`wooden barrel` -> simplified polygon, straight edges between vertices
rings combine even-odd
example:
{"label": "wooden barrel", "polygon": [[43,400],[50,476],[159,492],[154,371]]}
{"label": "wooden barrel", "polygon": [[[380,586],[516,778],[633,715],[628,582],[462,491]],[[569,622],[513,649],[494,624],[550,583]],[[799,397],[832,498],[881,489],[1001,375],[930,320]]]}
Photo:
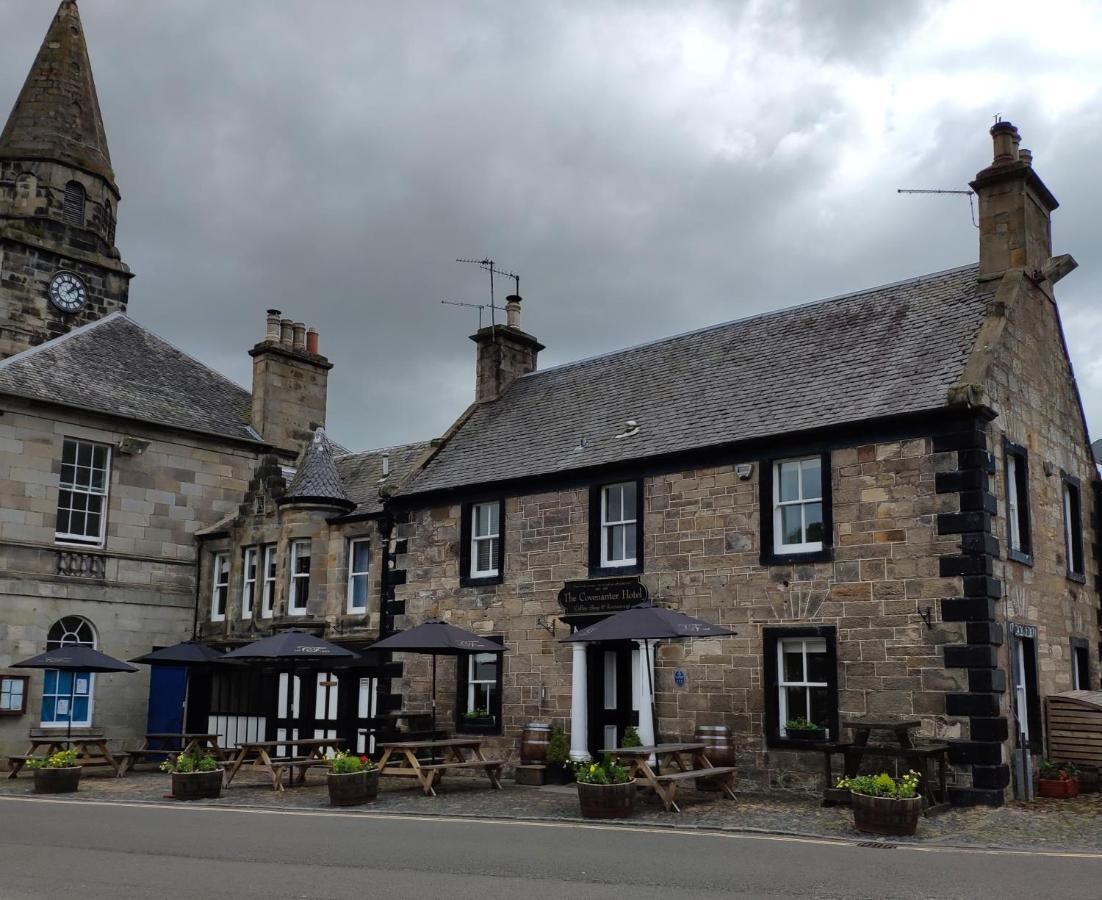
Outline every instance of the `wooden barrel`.
{"label": "wooden barrel", "polygon": [[[695,742],[706,744],[705,755],[714,767],[735,766],[735,748],[730,728],[725,725],[697,725],[695,732]],[[712,779],[703,779],[696,779],[696,786],[698,790],[707,791],[717,791],[721,789],[721,783]]]}
{"label": "wooden barrel", "polygon": [[522,734],[521,749],[521,760],[523,764],[544,764],[551,734],[551,725],[546,723],[530,722],[525,727]]}

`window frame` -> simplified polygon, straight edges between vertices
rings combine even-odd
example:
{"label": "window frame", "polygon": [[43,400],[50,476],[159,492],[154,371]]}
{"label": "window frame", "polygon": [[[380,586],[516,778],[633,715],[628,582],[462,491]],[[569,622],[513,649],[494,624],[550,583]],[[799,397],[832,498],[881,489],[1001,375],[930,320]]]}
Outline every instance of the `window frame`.
{"label": "window frame", "polygon": [[[87,677],[87,692],[83,694],[59,692],[46,693],[46,683],[50,672],[56,673],[57,678],[61,677],[63,670],[51,669],[43,669],[43,689],[39,701],[39,726],[44,729],[68,729],[73,726],[80,728],[91,727],[94,717],[94,706],[96,673],[66,670],[73,681],[80,675]],[[46,650],[49,651],[67,646],[87,646],[98,650],[98,633],[93,622],[83,615],[68,615],[56,620],[50,627],[47,633]],[[75,699],[79,697],[87,697],[87,717],[79,721],[71,721],[72,709],[67,710],[68,719],[61,721],[56,720],[56,706],[54,720],[46,721],[41,713],[48,697]],[[58,626],[64,626],[61,640],[49,637]],[[80,640],[80,632],[86,627],[89,640]],[[66,641],[65,635],[74,635],[78,639]],[[73,626],[74,620],[80,620],[74,631]]]}
{"label": "window frame", "polygon": [[[353,615],[367,615],[370,609],[371,589],[371,541],[369,537],[358,536],[348,538],[346,543],[347,553],[346,614]],[[355,606],[353,602],[354,594],[354,578],[365,578],[366,586],[363,607]],[[357,572],[354,568],[356,546],[361,544],[366,545],[367,549],[367,569]]]}
{"label": "window frame", "polygon": [[[464,713],[469,710],[471,679],[470,670],[477,653],[466,653],[459,657],[460,662],[456,666],[457,683],[456,687],[455,726],[457,733],[498,735],[503,733],[502,710],[502,701],[504,677],[504,654],[496,654],[497,661],[495,686],[491,695],[492,701],[488,710],[494,721],[489,725],[481,725],[471,724],[464,719]],[[485,639],[504,646],[504,635],[487,635]]]}
{"label": "window frame", "polygon": [[278,545],[274,543],[259,545],[263,552],[261,558],[263,567],[260,574],[261,595],[260,618],[265,619],[274,619],[277,587],[278,581]]}
{"label": "window frame", "polygon": [[1006,539],[1007,559],[1029,566],[1033,566],[1029,467],[1028,450],[1004,438],[1004,474]]}
{"label": "window frame", "polygon": [[[1070,641],[1072,670],[1072,689],[1089,691],[1098,689],[1091,686],[1090,644],[1088,640],[1084,638],[1071,637]],[[1085,670],[1085,675],[1081,672],[1081,668]]]}
{"label": "window frame", "polygon": [[766,743],[768,747],[783,748],[806,748],[806,742],[790,739],[783,732],[784,722],[780,720],[781,711],[780,706],[781,673],[779,655],[785,639],[824,639],[828,670],[833,673],[833,680],[827,683],[827,700],[830,713],[827,725],[829,739],[836,740],[839,734],[839,710],[838,706],[839,674],[837,650],[837,630],[835,626],[794,626],[790,627],[766,627],[762,629],[762,654],[764,674]]}
{"label": "window frame", "polygon": [[[20,690],[21,706],[17,709],[0,707],[0,717],[15,717],[25,715],[27,711],[29,683],[29,676],[23,675],[0,674],[0,698],[4,692],[3,688],[6,682],[19,682],[21,686]],[[11,697],[14,693],[9,689],[7,693]]]}
{"label": "window frame", "polygon": [[[245,620],[252,619],[255,611],[256,589],[259,573],[259,547],[254,545],[243,548],[242,565],[241,618]],[[250,579],[250,557],[252,561],[252,576]]]}
{"label": "window frame", "polygon": [[[310,588],[311,572],[309,567],[305,573],[296,572],[297,564],[301,556],[299,548],[305,545],[308,551],[308,557],[312,567],[312,541],[308,538],[298,538],[290,540],[289,566],[289,586],[287,610],[287,616],[307,616],[310,596]],[[305,581],[305,602],[299,603],[300,584]]]}
{"label": "window frame", "polygon": [[[500,495],[492,495],[473,499],[461,505],[460,536],[460,587],[492,586],[503,583],[506,556],[505,497]],[[496,502],[498,512],[497,519],[498,563],[496,571],[492,574],[484,573],[475,574],[474,563],[474,517],[478,507]]]}
{"label": "window frame", "polygon": [[[102,549],[106,541],[106,530],[110,498],[110,488],[113,458],[112,448],[109,444],[72,437],[62,437],[62,447],[61,466],[64,467],[65,449],[66,444],[71,443],[75,445],[73,467],[76,469],[80,446],[86,445],[92,448],[93,460],[96,448],[102,448],[105,452],[103,475],[103,486],[101,491],[92,490],[90,484],[88,489],[78,488],[74,480],[69,488],[62,485],[60,469],[59,474],[57,501],[55,505],[55,526],[54,539],[55,543],[70,546],[98,549]],[[100,497],[99,531],[95,538],[70,532],[58,532],[56,517],[61,510],[62,492]],[[94,471],[96,466],[92,465],[89,471]],[[72,512],[73,508],[71,504],[67,509]]]}
{"label": "window frame", "polygon": [[[759,504],[760,564],[764,566],[798,564],[830,561],[834,559],[834,548],[831,451],[825,450],[772,456],[758,460],[759,494]],[[800,551],[788,550],[785,545],[776,546],[778,509],[775,497],[780,491],[776,474],[781,463],[807,460],[817,457],[820,461],[822,521],[823,535],[818,547]],[[798,502],[815,502],[802,500]]]}
{"label": "window frame", "polygon": [[[590,485],[589,510],[589,574],[591,578],[623,576],[643,573],[645,564],[644,551],[645,527],[645,482],[643,478],[622,477],[603,481]],[[606,529],[633,523],[635,527],[634,559],[626,562],[608,561],[606,551]],[[612,522],[606,521],[607,489],[628,484],[634,485],[635,491],[634,523],[629,518]]]}
{"label": "window frame", "polygon": [[1082,493],[1080,479],[1063,472],[1061,491],[1061,507],[1065,536],[1065,572],[1068,579],[1081,583],[1086,583],[1086,569],[1083,536]]}
{"label": "window frame", "polygon": [[[211,580],[212,590],[211,597],[210,622],[225,622],[228,610],[229,589],[231,578],[230,553],[226,551],[214,551],[211,556]],[[221,605],[219,609],[219,600],[220,591],[222,592]],[[224,563],[224,581],[220,579],[223,574],[222,565]]]}

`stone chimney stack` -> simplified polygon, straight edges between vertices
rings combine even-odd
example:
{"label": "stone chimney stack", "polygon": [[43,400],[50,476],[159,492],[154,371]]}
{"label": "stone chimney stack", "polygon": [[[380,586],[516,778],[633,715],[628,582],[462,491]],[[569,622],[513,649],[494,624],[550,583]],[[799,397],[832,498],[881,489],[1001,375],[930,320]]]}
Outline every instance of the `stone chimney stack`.
{"label": "stone chimney stack", "polygon": [[328,370],[333,366],[318,350],[319,340],[316,329],[307,329],[305,324],[282,318],[279,310],[267,310],[263,340],[248,351],[253,358],[252,425],[264,440],[272,444],[286,456],[297,457],[303,446],[312,439],[314,427],[325,425]]}
{"label": "stone chimney stack", "polygon": [[476,402],[483,403],[498,399],[508,388],[514,380],[537,369],[538,352],[546,348],[531,335],[520,329],[521,296],[511,295],[506,298],[506,326],[493,325],[482,328],[470,338],[477,344],[476,380]]}
{"label": "stone chimney stack", "polygon": [[993,140],[993,162],[978,174],[971,186],[978,196],[980,239],[980,278],[984,280],[999,277],[1009,269],[1021,268],[1032,278],[1043,279],[1042,271],[1051,258],[1051,214],[1059,204],[1033,169],[1031,152],[1020,148],[1019,130],[1009,122],[998,122],[989,130]]}

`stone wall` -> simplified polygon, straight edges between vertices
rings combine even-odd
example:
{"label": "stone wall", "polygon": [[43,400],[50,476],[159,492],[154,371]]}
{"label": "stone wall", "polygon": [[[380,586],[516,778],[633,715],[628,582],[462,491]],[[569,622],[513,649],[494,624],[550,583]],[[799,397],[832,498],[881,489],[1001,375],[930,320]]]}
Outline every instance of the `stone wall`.
{"label": "stone wall", "polygon": [[[123,659],[191,637],[194,611],[194,532],[237,507],[255,461],[250,451],[135,424],[125,431],[98,417],[60,410],[50,414],[6,398],[0,421],[0,603],[4,610],[0,633],[0,673],[20,674],[8,668],[12,662],[43,651],[50,626],[64,616],[80,615],[94,623],[101,651]],[[54,530],[62,440],[69,436],[115,445],[126,436],[150,441],[143,453],[113,453],[105,546],[101,549],[65,547],[54,544]],[[96,686],[93,722],[120,743],[128,743],[144,731],[148,693],[148,670],[135,674],[103,677]],[[22,752],[29,728],[38,728],[42,673],[24,671],[31,676],[27,715],[0,718],[0,754]]]}
{"label": "stone wall", "polygon": [[[929,437],[834,448],[831,458],[835,546],[833,562],[768,566],[760,565],[759,459],[735,459],[726,464],[645,478],[644,583],[655,601],[737,630],[737,637],[661,646],[656,673],[658,728],[662,737],[690,737],[698,724],[727,724],[736,732],[744,776],[759,782],[797,783],[819,768],[818,757],[766,747],[762,647],[763,626],[833,625],[837,628],[840,716],[915,716],[928,736],[960,737],[963,722],[945,715],[944,692],[961,689],[965,676],[945,670],[939,644],[963,640],[963,625],[937,623],[938,598],[961,593],[959,577],[940,577],[938,557],[960,545],[958,537],[938,535],[937,514],[958,512],[957,497],[934,492],[936,472],[956,465],[951,454],[934,453]],[[400,628],[438,613],[459,627],[506,637],[502,752],[514,748],[521,728],[537,717],[570,726],[570,650],[536,623],[563,613],[556,599],[564,581],[588,578],[588,486],[508,497],[505,507],[504,583],[498,586],[458,588],[459,504],[413,510],[397,535],[408,540],[408,554],[398,560],[409,581],[395,592],[407,611]],[[404,686],[407,707],[427,706],[428,660],[407,656]],[[456,680],[453,662],[438,670],[441,718],[450,717]],[[741,481],[733,468],[739,462],[755,462],[750,479]],[[686,674],[685,687],[677,687],[672,676],[678,668]],[[569,631],[560,623],[557,638]]]}

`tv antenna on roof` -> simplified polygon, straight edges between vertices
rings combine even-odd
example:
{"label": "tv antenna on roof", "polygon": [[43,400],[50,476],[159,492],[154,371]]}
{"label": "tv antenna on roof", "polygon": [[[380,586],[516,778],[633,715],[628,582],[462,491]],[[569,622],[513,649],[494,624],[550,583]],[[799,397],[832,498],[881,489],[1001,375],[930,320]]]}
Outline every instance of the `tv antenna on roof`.
{"label": "tv antenna on roof", "polygon": [[897,189],[897,194],[915,194],[938,195],[963,195],[968,197],[972,221],[973,225],[978,228],[974,203],[974,192],[970,190],[919,189]]}
{"label": "tv antenna on roof", "polygon": [[[514,279],[515,285],[515,294],[519,295],[519,275],[497,268],[495,261],[489,258],[478,259],[468,258],[457,258],[455,262],[476,265],[489,273],[490,297],[490,303],[481,308],[489,308],[491,312],[491,325],[496,324],[494,311],[502,308],[495,305],[494,274]],[[469,304],[476,307],[478,304]],[[481,313],[480,315],[480,328],[481,326]]]}

